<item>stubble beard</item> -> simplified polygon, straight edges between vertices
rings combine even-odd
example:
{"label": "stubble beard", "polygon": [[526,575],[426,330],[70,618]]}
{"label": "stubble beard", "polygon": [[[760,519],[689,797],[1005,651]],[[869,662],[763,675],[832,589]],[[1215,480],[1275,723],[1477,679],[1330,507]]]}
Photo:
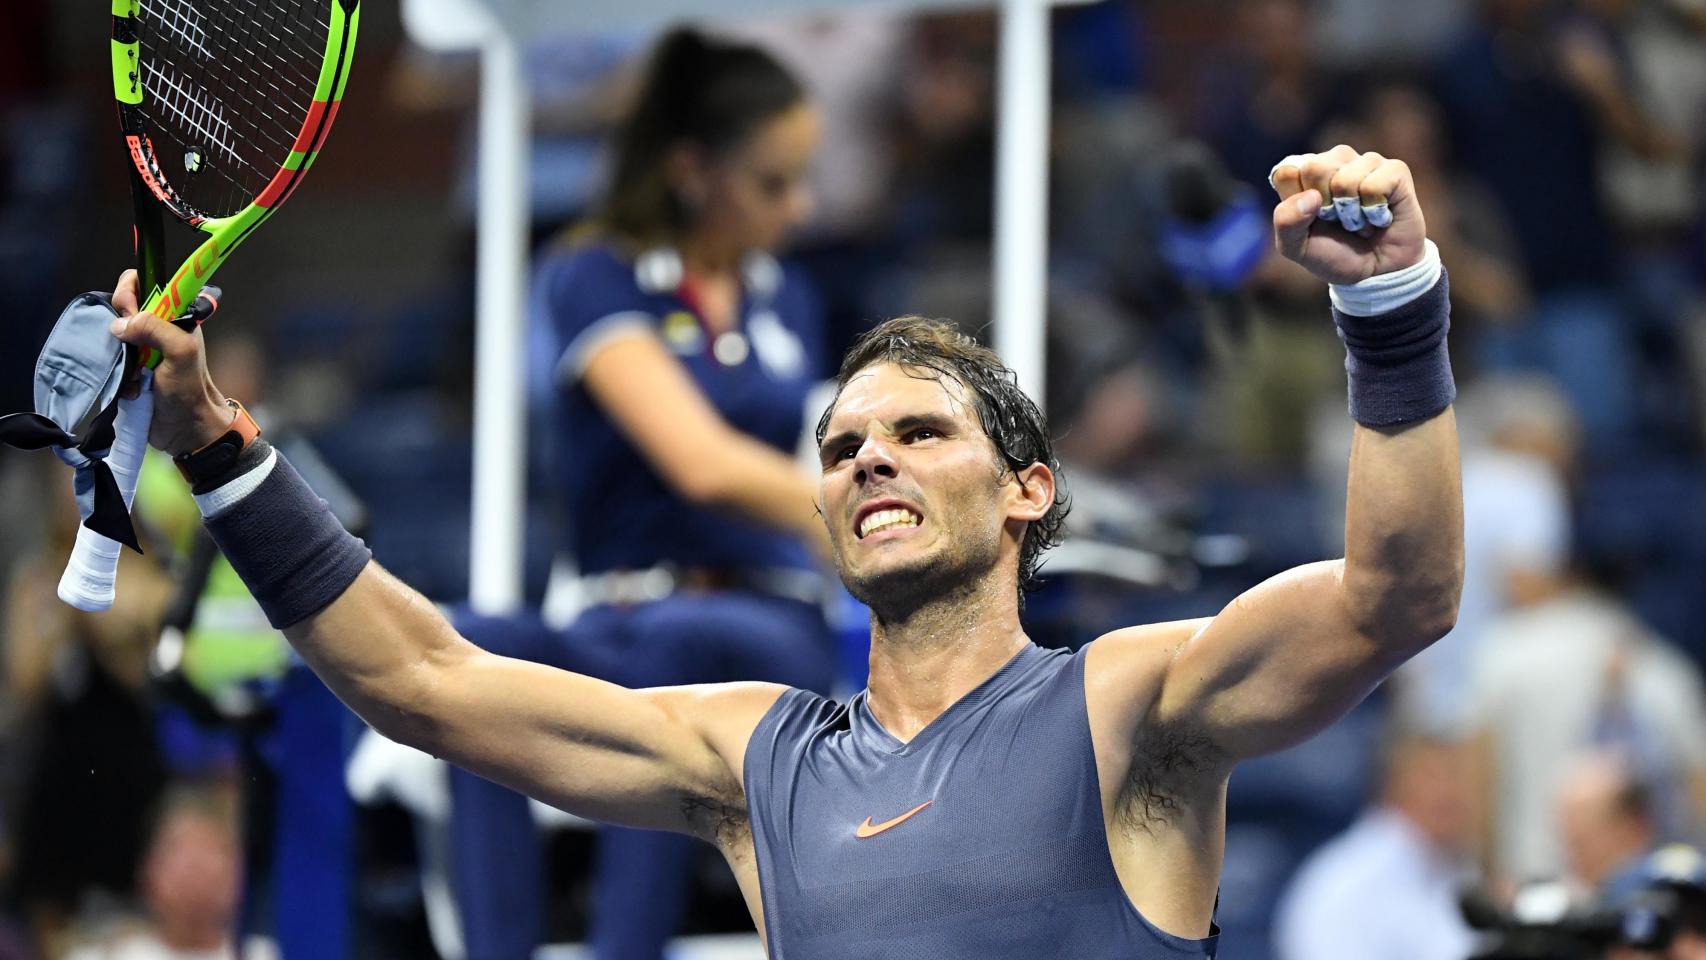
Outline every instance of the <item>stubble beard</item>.
{"label": "stubble beard", "polygon": [[959,541],[949,543],[946,549],[877,571],[856,574],[842,565],[841,578],[849,593],[869,607],[880,622],[891,624],[905,623],[926,607],[953,603],[976,592],[977,585],[993,571],[999,556],[999,535],[987,543]]}

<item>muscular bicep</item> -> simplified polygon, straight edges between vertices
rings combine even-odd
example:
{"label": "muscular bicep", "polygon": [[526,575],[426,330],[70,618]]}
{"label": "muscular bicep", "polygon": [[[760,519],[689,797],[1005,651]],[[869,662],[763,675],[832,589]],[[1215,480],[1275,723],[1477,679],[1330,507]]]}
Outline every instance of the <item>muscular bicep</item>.
{"label": "muscular bicep", "polygon": [[441,709],[454,719],[436,740],[445,757],[473,772],[581,816],[605,822],[714,837],[722,819],[744,807],[738,767],[719,754],[706,727],[708,715],[727,708],[746,691],[715,686],[631,690],[593,678],[474,650],[444,674],[440,687]]}
{"label": "muscular bicep", "polygon": [[1363,699],[1397,663],[1373,640],[1360,633],[1343,597],[1343,561],[1328,561],[1295,568],[1252,588],[1177,644],[1166,666],[1152,719],[1162,725],[1197,730],[1229,762],[1272,752],[1297,744],[1337,720]]}
{"label": "muscular bicep", "polygon": [[342,596],[321,612],[285,631],[292,643],[337,695],[381,733],[571,812],[619,824],[692,833],[714,839],[721,814],[738,815],[743,804],[739,771],[746,738],[783,688],[768,685],[742,684],[632,690],[579,674],[491,654],[462,638],[433,606],[373,563]]}

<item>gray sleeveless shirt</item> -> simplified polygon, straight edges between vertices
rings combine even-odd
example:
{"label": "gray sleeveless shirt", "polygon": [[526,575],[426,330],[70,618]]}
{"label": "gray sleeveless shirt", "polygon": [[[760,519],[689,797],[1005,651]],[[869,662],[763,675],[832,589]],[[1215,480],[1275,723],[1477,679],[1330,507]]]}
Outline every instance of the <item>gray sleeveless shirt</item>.
{"label": "gray sleeveless shirt", "polygon": [[845,706],[798,689],[787,691],[759,722],[746,752],[744,778],[772,960],[1115,960],[1213,959],[1217,936],[1195,941],[1163,933],[1139,915],[1119,884],[1108,848],[1085,700],[1083,655],[1027,646],[986,681],[958,701],[908,743],[901,743],[878,724],[862,692]]}

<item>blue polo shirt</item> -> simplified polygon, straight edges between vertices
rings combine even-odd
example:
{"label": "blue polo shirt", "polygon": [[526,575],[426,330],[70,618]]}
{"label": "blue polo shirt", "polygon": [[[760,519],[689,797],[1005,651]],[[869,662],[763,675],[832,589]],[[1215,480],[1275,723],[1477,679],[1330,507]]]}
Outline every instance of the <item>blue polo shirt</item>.
{"label": "blue polo shirt", "polygon": [[550,356],[550,377],[557,389],[551,448],[557,489],[564,510],[562,539],[583,573],[646,569],[664,564],[725,569],[813,567],[806,548],[791,537],[725,513],[692,505],[673,491],[586,392],[581,377],[588,360],[609,338],[644,331],[656,336],[677,359],[713,407],[732,427],[791,456],[800,439],[807,393],[824,374],[821,305],[799,271],[761,253],[749,256],[743,266],[743,293],[736,327],[720,335],[710,334],[683,293],[681,258],[662,248],[631,259],[605,244],[551,253],[539,264],[533,292],[535,365]]}

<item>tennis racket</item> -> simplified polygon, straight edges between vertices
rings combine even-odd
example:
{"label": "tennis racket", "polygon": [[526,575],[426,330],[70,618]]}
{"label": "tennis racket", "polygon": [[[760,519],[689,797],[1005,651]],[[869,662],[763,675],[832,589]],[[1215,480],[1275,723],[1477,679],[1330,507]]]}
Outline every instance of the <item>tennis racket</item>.
{"label": "tennis racket", "polygon": [[[359,0],[112,0],[111,63],[121,131],[131,163],[130,179],[142,310],[191,330],[216,304],[217,291],[205,285],[223,261],[291,195],[314,161],[334,121],[351,66],[359,18]],[[112,604],[120,543],[81,527],[58,591],[60,598],[80,610],[105,610]],[[152,415],[151,373],[160,355],[143,349],[143,395],[122,403],[115,424],[115,441],[107,460],[128,507],[133,500]],[[195,250],[173,273],[166,273],[164,216],[167,212],[204,235]]]}

